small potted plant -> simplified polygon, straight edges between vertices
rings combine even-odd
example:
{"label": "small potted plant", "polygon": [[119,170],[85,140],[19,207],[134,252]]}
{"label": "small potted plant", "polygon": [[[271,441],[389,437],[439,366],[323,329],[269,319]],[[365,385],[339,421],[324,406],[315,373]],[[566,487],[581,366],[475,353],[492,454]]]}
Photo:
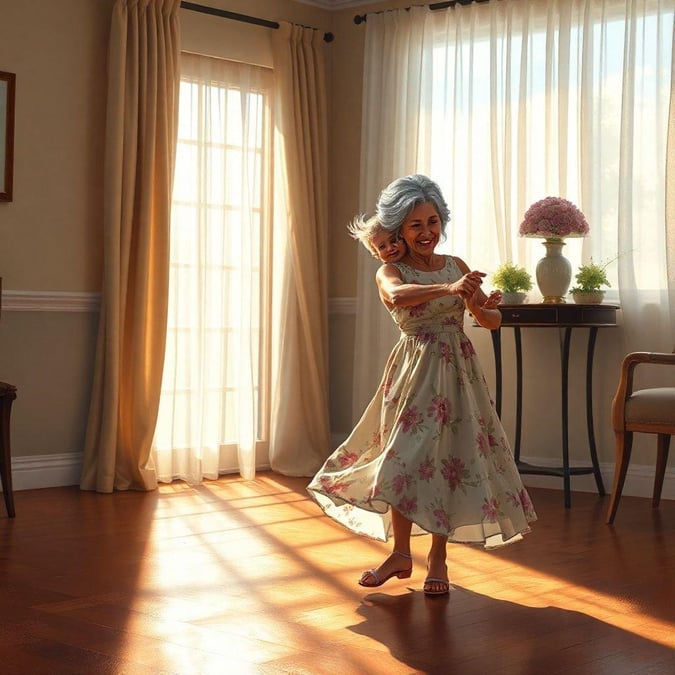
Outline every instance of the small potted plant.
{"label": "small potted plant", "polygon": [[506,262],[499,266],[492,276],[492,280],[493,286],[502,291],[503,295],[502,302],[505,304],[519,304],[524,302],[527,297],[527,291],[531,290],[533,286],[532,278],[525,268],[510,262]]}
{"label": "small potted plant", "polygon": [[575,276],[576,285],[570,289],[570,293],[577,304],[599,304],[603,301],[605,292],[601,287],[610,285],[609,281],[606,275],[606,269],[610,262],[603,264],[594,263],[592,258],[589,263],[580,266]]}

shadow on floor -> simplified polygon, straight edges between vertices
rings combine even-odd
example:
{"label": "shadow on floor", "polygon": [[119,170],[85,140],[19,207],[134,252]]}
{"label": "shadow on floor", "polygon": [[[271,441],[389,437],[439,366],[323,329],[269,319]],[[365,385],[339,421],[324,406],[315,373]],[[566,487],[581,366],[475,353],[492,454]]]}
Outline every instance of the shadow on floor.
{"label": "shadow on floor", "polygon": [[419,590],[395,596],[377,592],[366,596],[358,610],[364,621],[349,629],[384,644],[395,658],[419,672],[435,674],[483,675],[487,674],[550,675],[564,672],[620,675],[642,673],[671,675],[675,670],[675,656],[670,648],[581,613],[552,607],[536,608],[496,599],[455,586],[449,596],[428,598]]}

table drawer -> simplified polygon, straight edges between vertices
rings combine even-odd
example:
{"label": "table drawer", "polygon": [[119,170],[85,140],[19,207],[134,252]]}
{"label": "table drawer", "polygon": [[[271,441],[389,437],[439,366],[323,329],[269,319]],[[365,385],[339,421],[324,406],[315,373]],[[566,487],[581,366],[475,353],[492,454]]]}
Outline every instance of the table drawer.
{"label": "table drawer", "polygon": [[616,322],[616,309],[612,307],[602,308],[604,307],[584,307],[582,310],[581,319],[581,323],[588,324],[603,324],[614,325]]}
{"label": "table drawer", "polygon": [[616,312],[620,308],[616,305],[582,305],[574,303],[548,304],[539,303],[537,304],[513,305],[500,305],[499,308],[502,315],[502,326],[511,327],[527,326],[538,327],[610,326],[616,325]]}
{"label": "table drawer", "polygon": [[502,315],[502,325],[554,324],[557,322],[558,314],[556,307],[528,307],[524,305],[516,308],[512,307],[504,307],[500,308]]}

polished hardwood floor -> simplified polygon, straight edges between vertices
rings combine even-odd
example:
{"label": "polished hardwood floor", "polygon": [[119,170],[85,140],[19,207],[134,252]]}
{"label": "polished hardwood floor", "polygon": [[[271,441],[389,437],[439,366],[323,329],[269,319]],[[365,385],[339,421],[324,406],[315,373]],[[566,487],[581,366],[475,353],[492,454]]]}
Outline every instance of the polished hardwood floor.
{"label": "polished hardwood floor", "polygon": [[202,673],[395,674],[399,673],[623,675],[675,673],[675,501],[665,499],[655,511],[647,499],[623,497],[614,526],[604,524],[607,501],[592,494],[575,493],[571,510],[564,510],[559,490],[530,489],[539,518],[524,541],[491,553],[472,546],[449,545],[449,562],[453,590],[448,598],[428,598],[421,592],[429,537],[414,538],[414,576],[369,591],[355,584],[363,569],[378,564],[390,546],[354,536],[325,517],[304,491],[308,480],[261,473],[254,482],[228,476],[194,488],[178,482],[149,493],[125,492],[102,496],[72,487],[16,492],[16,519],[0,516],[0,670],[1,674]]}

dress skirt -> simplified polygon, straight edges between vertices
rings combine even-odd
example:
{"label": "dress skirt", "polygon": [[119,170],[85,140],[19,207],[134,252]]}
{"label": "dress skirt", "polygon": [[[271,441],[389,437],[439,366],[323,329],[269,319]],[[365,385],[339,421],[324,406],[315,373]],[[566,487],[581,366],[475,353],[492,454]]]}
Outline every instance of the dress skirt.
{"label": "dress skirt", "polygon": [[[402,332],[388,359],[378,389],[349,437],[331,454],[308,486],[308,491],[328,516],[358,534],[386,542],[392,533],[391,510],[392,506],[412,522],[412,535],[439,534],[454,542],[481,544],[490,549],[521,538],[536,517],[529,495],[523,486],[506,435],[499,420],[472,343],[463,331],[464,303],[456,296],[448,296],[419,305],[389,310]],[[433,272],[422,272],[396,262],[405,283],[443,283],[456,280],[462,275],[453,258],[448,255],[444,269]]]}

